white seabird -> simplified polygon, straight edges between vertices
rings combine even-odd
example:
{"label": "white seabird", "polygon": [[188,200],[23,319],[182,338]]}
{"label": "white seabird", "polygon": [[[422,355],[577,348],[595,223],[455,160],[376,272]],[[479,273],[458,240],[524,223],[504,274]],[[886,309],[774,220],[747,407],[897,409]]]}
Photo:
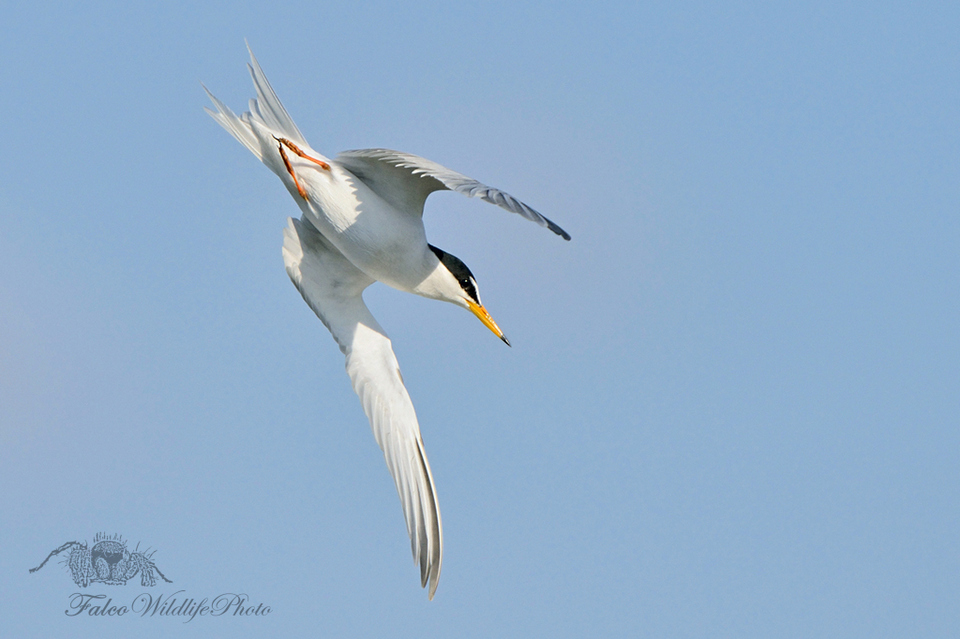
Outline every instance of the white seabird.
{"label": "white seabird", "polygon": [[567,240],[571,237],[554,223],[514,197],[416,155],[383,149],[347,151],[330,160],[310,147],[278,99],[251,51],[250,73],[258,96],[249,103],[250,111],[238,116],[207,91],[217,111],[205,110],[279,177],[302,209],[302,218],[288,220],[282,251],[287,272],[309,306],[328,329],[346,357],[346,368],[398,491],[415,562],[420,566],[422,587],[429,583],[429,599],[435,595],[442,562],[442,531],[438,502],[414,408],[404,385],[389,338],[362,301],[362,290],[377,280],[397,289],[456,304],[469,310],[509,346],[509,342],[481,303],[474,276],[461,260],[427,243],[422,217],[424,202],[431,192],[448,189],[490,202],[546,227]]}

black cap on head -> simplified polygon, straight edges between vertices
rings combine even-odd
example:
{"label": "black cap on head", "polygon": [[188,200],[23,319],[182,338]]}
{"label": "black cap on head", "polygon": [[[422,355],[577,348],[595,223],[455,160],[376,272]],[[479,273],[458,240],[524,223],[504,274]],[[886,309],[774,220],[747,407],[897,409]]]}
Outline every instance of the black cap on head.
{"label": "black cap on head", "polygon": [[476,281],[472,273],[466,265],[458,258],[432,245],[427,244],[429,247],[447,269],[457,280],[464,292],[477,304],[481,304],[477,288]]}

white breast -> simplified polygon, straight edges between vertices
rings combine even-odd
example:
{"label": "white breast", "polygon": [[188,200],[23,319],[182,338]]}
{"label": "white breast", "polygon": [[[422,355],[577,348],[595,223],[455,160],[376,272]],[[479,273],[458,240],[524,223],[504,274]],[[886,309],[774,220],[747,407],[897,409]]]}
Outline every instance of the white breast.
{"label": "white breast", "polygon": [[421,216],[400,211],[383,199],[346,169],[310,148],[301,149],[311,156],[328,162],[331,168],[326,170],[313,163],[288,152],[287,158],[309,198],[305,201],[300,195],[279,154],[279,147],[269,130],[255,127],[255,132],[261,140],[262,159],[282,180],[307,218],[352,263],[371,277],[397,289],[411,291],[437,267],[429,251]]}

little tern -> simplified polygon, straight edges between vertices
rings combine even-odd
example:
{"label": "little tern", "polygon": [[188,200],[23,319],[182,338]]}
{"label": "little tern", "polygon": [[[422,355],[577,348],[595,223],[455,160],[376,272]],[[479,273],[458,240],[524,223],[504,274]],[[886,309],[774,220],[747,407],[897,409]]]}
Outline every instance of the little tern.
{"label": "little tern", "polygon": [[250,100],[249,111],[238,116],[207,90],[216,110],[205,110],[280,178],[302,210],[301,219],[288,219],[282,250],[286,271],[304,299],[331,333],[346,358],[346,368],[398,491],[415,562],[420,566],[422,587],[429,585],[428,598],[434,598],[442,563],[442,529],[437,497],[413,405],[406,390],[389,338],[363,302],[362,291],[377,280],[399,290],[459,305],[471,312],[489,329],[509,346],[509,342],[481,302],[475,277],[461,260],[427,242],[422,217],[425,200],[434,191],[451,190],[492,203],[544,226],[569,241],[570,237],[564,230],[516,198],[416,155],[383,149],[346,151],[329,160],[309,145],[277,97],[251,50],[249,70],[258,97]]}

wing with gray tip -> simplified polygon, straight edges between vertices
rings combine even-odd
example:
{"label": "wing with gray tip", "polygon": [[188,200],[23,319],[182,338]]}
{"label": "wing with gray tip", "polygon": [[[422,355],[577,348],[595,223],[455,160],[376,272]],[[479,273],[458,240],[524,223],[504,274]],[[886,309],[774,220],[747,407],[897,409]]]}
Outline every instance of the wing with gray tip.
{"label": "wing with gray tip", "polygon": [[394,481],[400,498],[413,555],[420,568],[422,586],[429,584],[428,596],[432,599],[436,590],[442,564],[442,528],[436,493],[413,405],[403,383],[390,340],[364,304],[361,293],[373,280],[354,266],[307,221],[290,219],[284,234],[283,257],[289,276],[304,298],[330,332],[346,357],[346,368]]}
{"label": "wing with gray tip", "polygon": [[430,193],[440,190],[451,190],[470,197],[476,197],[519,215],[549,229],[566,240],[570,240],[570,235],[556,224],[529,206],[507,193],[484,184],[419,156],[387,149],[365,149],[342,152],[334,160],[355,175],[382,198],[399,210],[422,216],[424,202]]}

